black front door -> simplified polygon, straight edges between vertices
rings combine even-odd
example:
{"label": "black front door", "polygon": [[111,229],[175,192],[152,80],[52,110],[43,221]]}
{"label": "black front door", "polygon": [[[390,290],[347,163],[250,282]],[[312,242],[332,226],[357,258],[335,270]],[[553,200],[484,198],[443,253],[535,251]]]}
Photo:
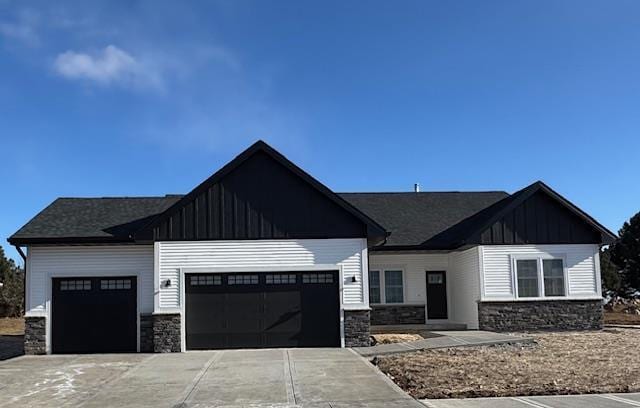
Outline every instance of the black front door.
{"label": "black front door", "polygon": [[254,348],[265,347],[332,347],[340,345],[339,319],[339,293],[337,272],[283,272],[275,273],[201,274],[190,274],[186,276],[186,349]]}
{"label": "black front door", "polygon": [[75,277],[73,278],[53,278],[52,283],[52,353],[93,353],[116,352],[137,352],[137,332],[136,277]]}
{"label": "black front door", "polygon": [[427,301],[427,315],[428,319],[448,319],[447,307],[446,271],[426,271]]}

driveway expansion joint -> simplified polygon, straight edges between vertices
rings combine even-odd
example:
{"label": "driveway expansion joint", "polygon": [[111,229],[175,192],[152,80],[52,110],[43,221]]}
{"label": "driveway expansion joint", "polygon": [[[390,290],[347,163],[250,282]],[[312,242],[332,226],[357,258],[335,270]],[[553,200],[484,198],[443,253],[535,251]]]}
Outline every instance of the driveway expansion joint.
{"label": "driveway expansion joint", "polygon": [[285,379],[285,385],[287,393],[287,400],[289,404],[296,406],[298,399],[296,395],[296,391],[294,379],[294,375],[295,367],[291,358],[289,350],[283,350],[284,357],[285,357],[284,361]]}
{"label": "driveway expansion joint", "polygon": [[181,399],[182,401],[174,405],[175,408],[182,407],[186,407],[190,401],[190,399],[194,393],[198,386],[198,385],[204,376],[214,363],[221,359],[221,358],[225,351],[219,351],[214,354],[207,362],[203,368],[196,376],[188,387],[184,394],[187,394]]}

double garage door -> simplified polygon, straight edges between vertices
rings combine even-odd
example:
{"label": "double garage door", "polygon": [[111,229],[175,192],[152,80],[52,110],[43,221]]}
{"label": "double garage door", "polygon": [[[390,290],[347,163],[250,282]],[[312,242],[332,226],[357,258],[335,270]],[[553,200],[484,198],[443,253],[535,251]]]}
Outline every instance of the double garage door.
{"label": "double garage door", "polygon": [[211,349],[277,347],[331,347],[340,345],[339,318],[339,299],[338,276],[337,272],[296,272],[224,274],[187,274],[185,287],[186,345],[187,349]]}
{"label": "double garage door", "polygon": [[[186,349],[252,348],[269,347],[334,347],[340,345],[339,316],[339,292],[338,271],[316,272],[250,273],[232,274],[188,274],[185,278],[185,301]],[[134,352],[137,348],[137,283],[135,277],[77,277],[53,280],[52,329],[52,352],[59,353]]]}

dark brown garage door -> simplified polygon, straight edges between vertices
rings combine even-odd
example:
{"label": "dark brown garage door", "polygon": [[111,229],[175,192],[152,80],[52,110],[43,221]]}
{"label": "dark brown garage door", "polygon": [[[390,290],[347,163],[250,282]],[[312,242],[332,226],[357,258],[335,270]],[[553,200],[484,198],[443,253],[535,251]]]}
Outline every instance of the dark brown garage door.
{"label": "dark brown garage door", "polygon": [[136,352],[137,336],[136,277],[76,277],[75,278],[53,279],[52,332],[52,353]]}
{"label": "dark brown garage door", "polygon": [[186,276],[186,349],[251,348],[272,347],[334,347],[340,345],[339,319],[339,291],[338,272],[334,272],[210,274],[190,274]]}

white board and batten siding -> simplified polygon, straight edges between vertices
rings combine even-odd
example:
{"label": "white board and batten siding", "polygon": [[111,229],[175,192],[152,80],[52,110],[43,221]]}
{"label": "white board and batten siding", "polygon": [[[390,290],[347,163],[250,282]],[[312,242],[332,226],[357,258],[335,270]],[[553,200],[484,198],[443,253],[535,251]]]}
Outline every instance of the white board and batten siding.
{"label": "white board and batten siding", "polygon": [[79,246],[32,246],[28,247],[27,270],[28,275],[26,316],[45,316],[49,317],[51,296],[51,279],[59,277],[90,277],[113,276],[136,276],[138,289],[138,305],[140,313],[153,313],[154,258],[152,245],[123,245]]}
{"label": "white board and batten siding", "polygon": [[[182,290],[180,273],[210,272],[214,273],[237,272],[300,271],[323,269],[328,270],[339,270],[342,274],[342,301],[344,309],[368,308],[367,298],[364,294],[367,263],[367,250],[366,239],[316,239],[302,240],[284,239],[278,240],[195,241],[168,241],[155,243],[156,251],[155,267],[158,271],[158,279],[155,283],[156,292],[155,305],[155,313],[168,313],[179,312],[182,306],[181,297]],[[166,281],[172,282],[167,286]]]}
{"label": "white board and batten siding", "polygon": [[534,257],[559,257],[563,259],[566,272],[569,299],[592,299],[601,297],[599,258],[599,246],[594,244],[576,244],[572,245],[517,245],[481,246],[482,255],[483,289],[482,301],[502,300],[509,301],[516,300],[514,284],[515,277],[513,260],[519,258]]}

